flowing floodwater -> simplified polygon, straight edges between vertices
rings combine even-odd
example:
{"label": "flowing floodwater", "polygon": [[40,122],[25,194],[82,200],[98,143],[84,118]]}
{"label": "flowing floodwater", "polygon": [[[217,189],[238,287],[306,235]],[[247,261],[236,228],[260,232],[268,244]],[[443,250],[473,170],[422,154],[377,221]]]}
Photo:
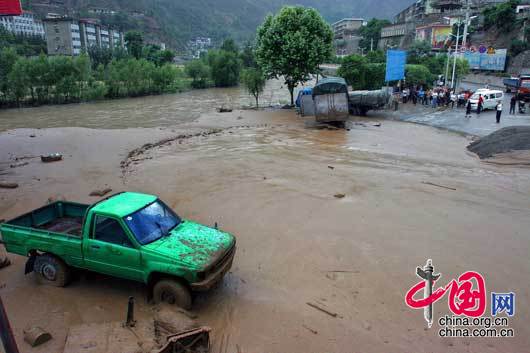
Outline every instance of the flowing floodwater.
{"label": "flowing floodwater", "polygon": [[[11,109],[0,111],[0,131],[18,128],[37,128],[80,127],[116,129],[127,128],[172,126],[178,124],[192,121],[204,114],[210,113],[221,107],[237,109],[254,105],[254,98],[242,87],[214,88],[200,90],[192,90],[184,93],[121,99],[79,104],[45,106],[33,108]],[[281,80],[269,80],[260,99],[260,104],[264,106],[274,106],[286,104],[290,99],[288,91]]]}

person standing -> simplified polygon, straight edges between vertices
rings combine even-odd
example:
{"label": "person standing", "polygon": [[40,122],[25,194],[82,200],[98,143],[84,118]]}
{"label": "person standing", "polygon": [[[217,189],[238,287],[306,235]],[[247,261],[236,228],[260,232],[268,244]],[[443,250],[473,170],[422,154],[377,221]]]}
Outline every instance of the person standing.
{"label": "person standing", "polygon": [[480,115],[482,108],[484,99],[483,99],[482,95],[479,95],[477,106],[477,115]]}
{"label": "person standing", "polygon": [[499,124],[500,122],[503,107],[502,106],[502,102],[499,101],[496,107],[496,123]]}
{"label": "person standing", "polygon": [[510,100],[510,108],[509,113],[510,115],[514,115],[516,114],[515,112],[516,108],[516,104],[517,98],[516,100],[516,95],[513,95],[511,99]]}
{"label": "person standing", "polygon": [[469,117],[471,117],[471,101],[469,100],[467,101],[466,110],[466,118]]}

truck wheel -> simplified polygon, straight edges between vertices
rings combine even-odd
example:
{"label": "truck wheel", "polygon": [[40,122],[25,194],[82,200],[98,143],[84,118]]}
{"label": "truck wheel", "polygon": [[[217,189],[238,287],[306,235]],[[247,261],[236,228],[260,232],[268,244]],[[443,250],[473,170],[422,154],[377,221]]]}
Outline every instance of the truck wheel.
{"label": "truck wheel", "polygon": [[184,285],[176,280],[167,279],[163,279],[156,283],[153,289],[153,299],[155,303],[165,303],[178,306],[184,309],[189,310],[191,309],[192,303],[191,293],[189,289]]}
{"label": "truck wheel", "polygon": [[45,254],[37,257],[34,266],[34,270],[40,283],[54,286],[59,287],[64,287],[68,283],[70,278],[71,272],[70,268],[60,259],[51,255]]}

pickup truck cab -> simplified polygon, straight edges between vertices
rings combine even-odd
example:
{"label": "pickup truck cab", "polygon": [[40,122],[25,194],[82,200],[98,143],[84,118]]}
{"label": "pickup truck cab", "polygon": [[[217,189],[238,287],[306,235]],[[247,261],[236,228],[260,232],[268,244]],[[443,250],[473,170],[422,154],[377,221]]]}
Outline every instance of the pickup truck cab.
{"label": "pickup truck cab", "polygon": [[181,218],[155,196],[130,192],[124,192],[109,197],[91,205],[59,201],[30,212],[0,225],[0,232],[8,252],[30,257],[26,265],[26,273],[34,271],[42,282],[58,286],[66,286],[73,268],[83,269],[145,283],[151,288],[154,301],[175,304],[187,309],[191,307],[191,292],[209,290],[231,267],[235,252],[235,238],[231,234]]}

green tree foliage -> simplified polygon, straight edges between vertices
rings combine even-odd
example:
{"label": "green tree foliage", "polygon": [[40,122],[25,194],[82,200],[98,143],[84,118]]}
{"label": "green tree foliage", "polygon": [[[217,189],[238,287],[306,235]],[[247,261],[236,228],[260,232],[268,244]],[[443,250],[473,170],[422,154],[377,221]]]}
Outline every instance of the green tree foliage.
{"label": "green tree foliage", "polygon": [[385,53],[383,51],[379,50],[373,50],[375,51],[368,52],[368,53],[366,56],[366,60],[370,63],[385,63],[386,61]]}
{"label": "green tree foliage", "polygon": [[210,68],[211,79],[216,87],[229,87],[238,85],[240,78],[241,64],[238,53],[232,51],[218,50],[213,50],[208,53],[207,58]]}
{"label": "green tree foliage", "polygon": [[106,66],[112,61],[113,57],[113,50],[110,48],[106,48],[97,46],[93,46],[88,49],[88,53],[93,69],[97,68],[100,65]]}
{"label": "green tree foliage", "polygon": [[406,67],[406,80],[407,84],[416,85],[421,85],[423,86],[430,85],[434,79],[433,76],[427,67],[423,65],[413,64],[407,64]]}
{"label": "green tree foliage", "polygon": [[267,77],[272,78],[283,77],[291,95],[291,105],[294,105],[294,88],[300,83],[309,80],[309,74],[318,72],[318,66],[330,57],[332,50],[333,33],[330,27],[316,10],[310,8],[285,6],[276,16],[269,15],[257,30],[256,51],[257,61]]}
{"label": "green tree foliage", "polygon": [[134,58],[139,59],[142,57],[143,49],[143,36],[141,32],[135,31],[130,31],[125,34],[124,38],[126,45],[128,51]]}
{"label": "green tree foliage", "polygon": [[422,59],[426,57],[430,54],[432,50],[432,46],[430,42],[425,41],[415,40],[410,46],[407,52],[407,61],[411,63],[419,63]]}
{"label": "green tree foliage", "polygon": [[360,30],[360,33],[362,37],[358,46],[366,51],[370,51],[372,44],[374,51],[378,46],[379,41],[381,37],[381,29],[385,26],[391,24],[391,22],[387,20],[382,20],[374,18],[367,22],[367,26],[363,26]]}
{"label": "green tree foliage", "polygon": [[351,85],[354,90],[359,90],[366,89],[366,72],[365,67],[368,62],[366,58],[362,56],[356,54],[352,54],[343,58],[342,64],[338,70],[337,74],[345,79],[349,85]]}
{"label": "green tree foliage", "polygon": [[258,66],[256,61],[254,52],[255,48],[251,42],[246,42],[240,54],[241,62],[242,62],[242,66],[246,68],[254,68]]}
{"label": "green tree foliage", "polygon": [[220,50],[223,50],[228,52],[239,53],[239,48],[235,42],[232,38],[229,38],[224,40],[220,48]]}
{"label": "green tree foliage", "polygon": [[91,100],[172,92],[182,89],[184,80],[181,70],[170,64],[157,65],[145,59],[138,60],[130,57],[125,59],[113,59],[106,66],[101,62],[94,71],[89,56],[85,54],[77,57],[58,56],[48,57],[43,54],[37,57],[27,58],[14,55],[14,48],[0,50],[0,73],[2,80],[0,87],[0,106],[70,103]]}
{"label": "green tree foliage", "polygon": [[2,26],[0,24],[0,48],[13,48],[18,55],[23,56],[36,56],[42,53],[47,53],[47,48],[46,43],[44,39],[38,36],[31,36],[20,34],[14,34],[8,31]]}
{"label": "green tree foliage", "polygon": [[385,85],[385,81],[386,65],[385,63],[369,63],[364,66],[366,81],[364,89],[370,90],[374,90],[381,89]]}
{"label": "green tree foliage", "polygon": [[247,90],[255,99],[257,109],[259,106],[259,97],[263,91],[265,87],[266,81],[265,77],[261,69],[257,68],[251,68],[247,68],[243,70],[241,76],[241,80],[243,84]]}
{"label": "green tree foliage", "polygon": [[495,6],[486,8],[483,12],[484,20],[484,27],[487,29],[494,26],[507,32],[511,31],[517,23],[515,11],[516,7],[520,4],[520,0],[509,0],[509,1],[501,3]]}
{"label": "green tree foliage", "polygon": [[191,86],[194,88],[206,88],[208,85],[208,80],[210,76],[209,66],[205,63],[203,59],[198,59],[188,62],[185,67],[185,72],[192,80]]}

